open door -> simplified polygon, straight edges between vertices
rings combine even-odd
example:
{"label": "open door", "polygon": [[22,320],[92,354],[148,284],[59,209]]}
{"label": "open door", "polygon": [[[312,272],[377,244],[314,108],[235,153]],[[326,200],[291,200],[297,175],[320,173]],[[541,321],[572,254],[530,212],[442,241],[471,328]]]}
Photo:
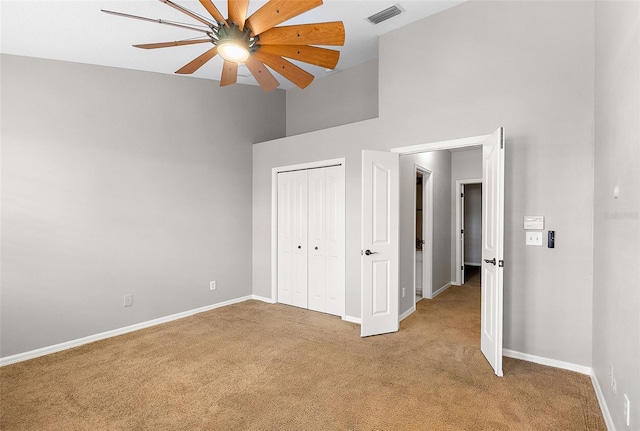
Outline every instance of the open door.
{"label": "open door", "polygon": [[362,242],[361,259],[362,277],[361,337],[398,331],[399,326],[399,271],[399,155],[395,153],[362,150]]}
{"label": "open door", "polygon": [[503,297],[503,256],[504,214],[504,131],[501,127],[483,142],[482,241],[483,245],[482,254],[482,265],[481,326],[481,350],[497,375],[502,377]]}
{"label": "open door", "polygon": [[461,193],[458,199],[460,199],[460,233],[459,231],[460,239],[460,260],[461,264],[460,277],[460,285],[465,285],[465,234],[464,230],[465,224],[465,210],[464,206],[465,202],[464,197],[465,189],[465,185],[461,183],[460,188]]}

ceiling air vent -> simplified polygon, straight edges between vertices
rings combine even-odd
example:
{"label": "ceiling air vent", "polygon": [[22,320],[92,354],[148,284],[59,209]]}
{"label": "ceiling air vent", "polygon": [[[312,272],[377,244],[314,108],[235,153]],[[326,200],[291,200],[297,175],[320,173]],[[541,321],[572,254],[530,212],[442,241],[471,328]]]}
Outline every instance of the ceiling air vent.
{"label": "ceiling air vent", "polygon": [[397,4],[368,17],[367,20],[373,24],[378,24],[402,13],[403,11],[399,4]]}

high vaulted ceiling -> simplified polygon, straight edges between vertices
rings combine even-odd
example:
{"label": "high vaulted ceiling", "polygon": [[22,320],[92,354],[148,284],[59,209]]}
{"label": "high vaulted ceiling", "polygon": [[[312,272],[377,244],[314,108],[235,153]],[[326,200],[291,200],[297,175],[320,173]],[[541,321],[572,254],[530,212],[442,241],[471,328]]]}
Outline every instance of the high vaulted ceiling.
{"label": "high vaulted ceiling", "polygon": [[[17,0],[1,0],[0,5],[0,53],[67,61],[170,74],[207,50],[201,44],[150,50],[134,49],[133,44],[174,41],[201,36],[193,31],[158,24],[114,16],[99,11],[105,9],[152,18],[195,24],[194,20],[157,0],[43,1]],[[378,36],[463,2],[464,0],[433,1],[429,0],[325,0],[323,5],[281,24],[286,25],[332,21],[344,21],[347,39],[344,47],[330,47],[341,51],[341,57],[335,71],[347,69],[378,57]],[[191,75],[200,78],[218,80],[221,74],[222,62],[218,56]],[[372,24],[365,18],[393,5],[399,5],[405,12],[377,25]],[[198,1],[173,0],[178,4],[208,17],[206,10]],[[241,66],[238,73],[238,83],[258,85],[245,66]],[[319,78],[334,72],[304,63],[295,63]],[[227,0],[213,0],[223,16],[227,17]],[[249,15],[264,4],[266,0],[251,0],[249,8]],[[282,78],[280,88],[290,88],[294,85]]]}

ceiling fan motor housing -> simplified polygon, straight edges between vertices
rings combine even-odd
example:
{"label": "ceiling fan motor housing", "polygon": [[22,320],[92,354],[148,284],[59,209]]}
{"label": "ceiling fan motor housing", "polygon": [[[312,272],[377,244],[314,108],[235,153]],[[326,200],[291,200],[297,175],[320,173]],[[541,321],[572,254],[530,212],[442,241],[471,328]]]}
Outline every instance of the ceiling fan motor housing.
{"label": "ceiling fan motor housing", "polygon": [[[254,53],[258,47],[256,43],[256,38],[250,36],[251,31],[247,26],[243,31],[234,23],[229,23],[228,26],[221,24],[216,28],[213,28],[212,41],[218,48],[220,54],[225,60],[242,63],[248,59],[248,56]],[[230,58],[235,56],[232,53],[225,55],[226,50],[235,51],[239,58]],[[244,56],[237,51],[245,52]]]}

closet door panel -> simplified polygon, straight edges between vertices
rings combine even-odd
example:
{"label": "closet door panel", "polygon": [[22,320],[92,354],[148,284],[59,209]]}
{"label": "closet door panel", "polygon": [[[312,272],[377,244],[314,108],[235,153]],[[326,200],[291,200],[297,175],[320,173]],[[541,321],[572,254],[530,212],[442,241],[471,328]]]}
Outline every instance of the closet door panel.
{"label": "closet door panel", "polygon": [[325,254],[326,250],[325,243],[325,168],[320,169],[313,169],[308,172],[309,194],[308,208],[309,234],[309,309],[324,312],[326,308],[325,301],[326,269]]}
{"label": "closet door panel", "polygon": [[291,173],[280,173],[278,176],[278,198],[277,202],[278,264],[277,270],[278,288],[278,302],[290,305],[292,304],[292,281],[293,247],[292,220],[293,216],[292,212],[293,206],[293,182]]}
{"label": "closet door panel", "polygon": [[345,204],[344,199],[344,166],[325,168],[325,209],[324,213],[325,229],[325,269],[326,273],[325,294],[325,312],[340,316],[344,313],[345,280],[344,227]]}
{"label": "closet door panel", "polygon": [[307,171],[296,171],[291,173],[292,177],[293,200],[292,198],[292,238],[293,242],[292,253],[293,260],[292,265],[292,298],[291,305],[306,308],[308,307],[308,239],[307,235],[308,231],[308,223],[307,219],[308,215],[308,198]]}

